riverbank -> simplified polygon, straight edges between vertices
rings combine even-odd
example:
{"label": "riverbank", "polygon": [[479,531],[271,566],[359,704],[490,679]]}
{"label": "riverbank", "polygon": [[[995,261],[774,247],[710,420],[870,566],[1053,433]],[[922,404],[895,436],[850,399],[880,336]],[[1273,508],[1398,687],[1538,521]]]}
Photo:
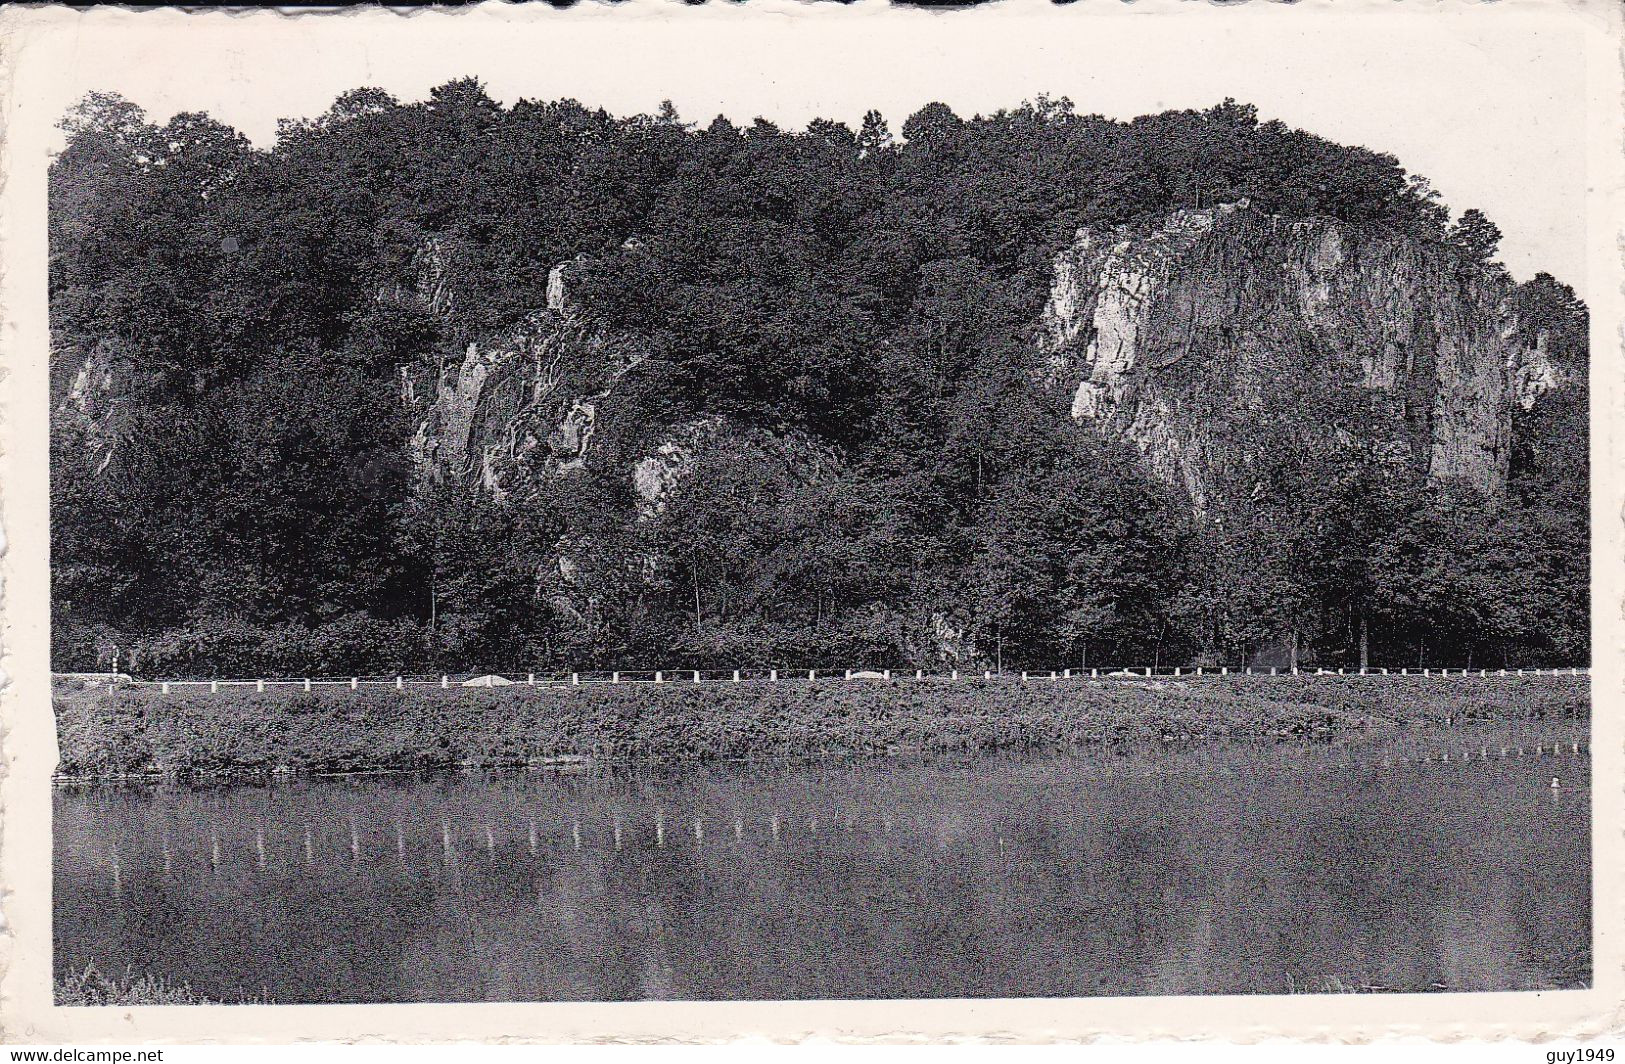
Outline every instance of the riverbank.
{"label": "riverbank", "polygon": [[1430,725],[1473,726],[1499,722],[1589,720],[1590,685],[1587,677],[1423,677],[1292,676],[1032,681],[810,682],[704,686],[606,685],[576,688],[426,689],[165,695],[151,688],[60,692],[54,699],[60,753],[59,776],[70,779],[240,777],[293,773],[512,766],[583,759],[662,760],[774,759],[893,753],[1041,749],[1127,741],[1219,737],[1334,737]]}

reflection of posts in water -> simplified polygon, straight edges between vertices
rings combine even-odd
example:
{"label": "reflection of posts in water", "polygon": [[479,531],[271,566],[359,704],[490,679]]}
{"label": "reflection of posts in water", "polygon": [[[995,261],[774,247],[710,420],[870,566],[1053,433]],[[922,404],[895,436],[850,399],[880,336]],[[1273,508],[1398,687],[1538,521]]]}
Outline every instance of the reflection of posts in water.
{"label": "reflection of posts in water", "polygon": [[774,814],[770,819],[770,829],[772,838],[775,842],[779,840],[780,834],[780,823],[778,815]]}
{"label": "reflection of posts in water", "polygon": [[704,839],[704,827],[702,817],[696,816],[693,827],[696,843],[703,843]]}
{"label": "reflection of posts in water", "polygon": [[111,852],[112,889],[115,897],[122,897],[122,885],[121,866],[118,852],[115,847]]}
{"label": "reflection of posts in water", "polygon": [[211,866],[213,870],[218,871],[221,861],[221,848],[219,840],[217,827],[211,826],[210,832],[211,852]]}
{"label": "reflection of posts in water", "polygon": [[528,822],[528,846],[529,852],[532,857],[536,856],[538,852],[538,836],[536,824],[533,817]]}
{"label": "reflection of posts in water", "polygon": [[397,818],[395,825],[396,846],[399,863],[404,868],[407,862],[406,845],[404,837],[404,829],[401,821]]}
{"label": "reflection of posts in water", "polygon": [[448,820],[441,818],[443,853],[443,863],[449,867],[454,863],[455,857],[454,847]]}
{"label": "reflection of posts in water", "polygon": [[617,811],[612,814],[612,832],[614,849],[619,852],[622,848],[623,843],[622,834],[622,826],[619,812]]}
{"label": "reflection of posts in water", "polygon": [[304,825],[304,845],[305,857],[307,866],[313,865],[314,861],[314,848],[312,831],[308,823]]}
{"label": "reflection of posts in water", "polygon": [[657,807],[656,812],[655,821],[656,837],[657,847],[664,848],[664,816],[663,809]]}
{"label": "reflection of posts in water", "polygon": [[358,827],[353,815],[349,819],[350,845],[350,849],[353,864],[359,862],[360,851]]}
{"label": "reflection of posts in water", "polygon": [[743,836],[743,821],[741,817],[736,816],[733,822],[734,834],[737,840],[742,840]]}
{"label": "reflection of posts in water", "polygon": [[572,824],[572,836],[574,849],[578,851],[581,849],[581,827],[578,819]]}
{"label": "reflection of posts in water", "polygon": [[487,823],[484,827],[484,833],[488,857],[494,857],[494,838],[493,831],[490,825]]}
{"label": "reflection of posts in water", "polygon": [[255,831],[256,863],[259,869],[264,870],[267,864],[263,825],[257,825]]}
{"label": "reflection of posts in water", "polygon": [[168,837],[167,831],[162,834],[161,841],[163,867],[164,873],[169,873],[172,869],[172,854],[169,836]]}

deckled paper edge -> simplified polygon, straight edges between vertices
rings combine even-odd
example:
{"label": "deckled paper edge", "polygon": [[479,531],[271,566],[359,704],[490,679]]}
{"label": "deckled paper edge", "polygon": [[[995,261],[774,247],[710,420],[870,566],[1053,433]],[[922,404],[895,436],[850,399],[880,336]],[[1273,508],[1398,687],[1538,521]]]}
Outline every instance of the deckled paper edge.
{"label": "deckled paper edge", "polygon": [[[1586,36],[1590,123],[1592,322],[1594,728],[1593,745],[1595,988],[1560,993],[740,1003],[225,1006],[118,1009],[59,1009],[50,1004],[50,775],[56,757],[48,678],[47,473],[44,168],[42,133],[59,115],[32,113],[29,95],[66,54],[74,34],[117,33],[133,18],[174,33],[178,55],[203,33],[252,32],[270,18],[320,36],[337,20],[371,20],[381,27],[407,18],[419,33],[448,32],[461,20],[495,18],[518,25],[556,26],[582,20],[844,20],[854,33],[892,32],[912,20],[988,19],[991,33],[1020,33],[1125,13],[1099,4],[1056,8],[1041,0],[1007,0],[970,10],[895,9],[874,0],[847,7],[778,0],[689,8],[656,0],[628,0],[612,8],[590,2],[565,10],[492,4],[449,10],[254,11],[9,8],[0,11],[0,369],[0,589],[5,610],[0,642],[0,913],[5,919],[0,944],[0,1040],[10,1043],[384,1041],[709,1042],[739,1039],[878,1041],[1139,1041],[1158,1038],[1338,1042],[1384,1039],[1584,1038],[1625,1029],[1620,873],[1621,719],[1625,608],[1620,448],[1622,337],[1621,131],[1624,108],[1619,10],[1604,0],[1429,5],[1451,17],[1565,19]],[[1222,17],[1256,32],[1274,32],[1281,19],[1345,15],[1402,20],[1412,12],[1385,0],[1307,0],[1288,9],[1255,3],[1223,9],[1171,0],[1138,0],[1131,15],[1146,18]]]}

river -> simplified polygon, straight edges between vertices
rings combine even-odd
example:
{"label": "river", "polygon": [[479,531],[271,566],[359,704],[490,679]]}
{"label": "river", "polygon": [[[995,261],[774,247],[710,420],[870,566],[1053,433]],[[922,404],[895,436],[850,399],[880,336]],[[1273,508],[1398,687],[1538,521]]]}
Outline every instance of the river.
{"label": "river", "polygon": [[256,785],[59,788],[55,802],[55,961],[59,976],[92,963],[103,972],[159,975],[217,1000],[268,999],[280,1003],[1039,996],[1530,989],[1587,986],[1590,980],[1589,758],[1583,735],[1500,729],[1341,743],[1202,743],[1092,749],[1069,755],[849,760],[809,764],[557,769],[506,774],[352,776]]}

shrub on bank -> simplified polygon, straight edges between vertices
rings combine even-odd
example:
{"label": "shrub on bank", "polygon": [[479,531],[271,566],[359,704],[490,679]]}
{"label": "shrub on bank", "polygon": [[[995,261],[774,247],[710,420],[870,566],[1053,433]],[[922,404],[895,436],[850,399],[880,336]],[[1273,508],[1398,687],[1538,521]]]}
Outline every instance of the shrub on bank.
{"label": "shrub on bank", "polygon": [[552,758],[671,759],[792,758],[905,750],[964,751],[1051,747],[1165,737],[1327,735],[1387,727],[1491,721],[1585,719],[1589,714],[1589,680],[1581,678],[1435,679],[1304,676],[1297,677],[1017,682],[1009,679],[875,683],[836,681],[695,685],[605,684],[563,688],[389,689],[164,694],[149,688],[64,693],[55,699],[62,773],[69,776],[249,774],[279,770],[327,771],[512,765]]}
{"label": "shrub on bank", "polygon": [[309,673],[315,675],[347,673],[356,670],[383,674],[428,667],[430,657],[422,628],[410,621],[384,621],[356,611],[311,628],[301,624],[257,625],[238,619],[201,618],[129,644],[126,665],[142,674],[181,678],[214,676],[232,670],[264,675]]}

